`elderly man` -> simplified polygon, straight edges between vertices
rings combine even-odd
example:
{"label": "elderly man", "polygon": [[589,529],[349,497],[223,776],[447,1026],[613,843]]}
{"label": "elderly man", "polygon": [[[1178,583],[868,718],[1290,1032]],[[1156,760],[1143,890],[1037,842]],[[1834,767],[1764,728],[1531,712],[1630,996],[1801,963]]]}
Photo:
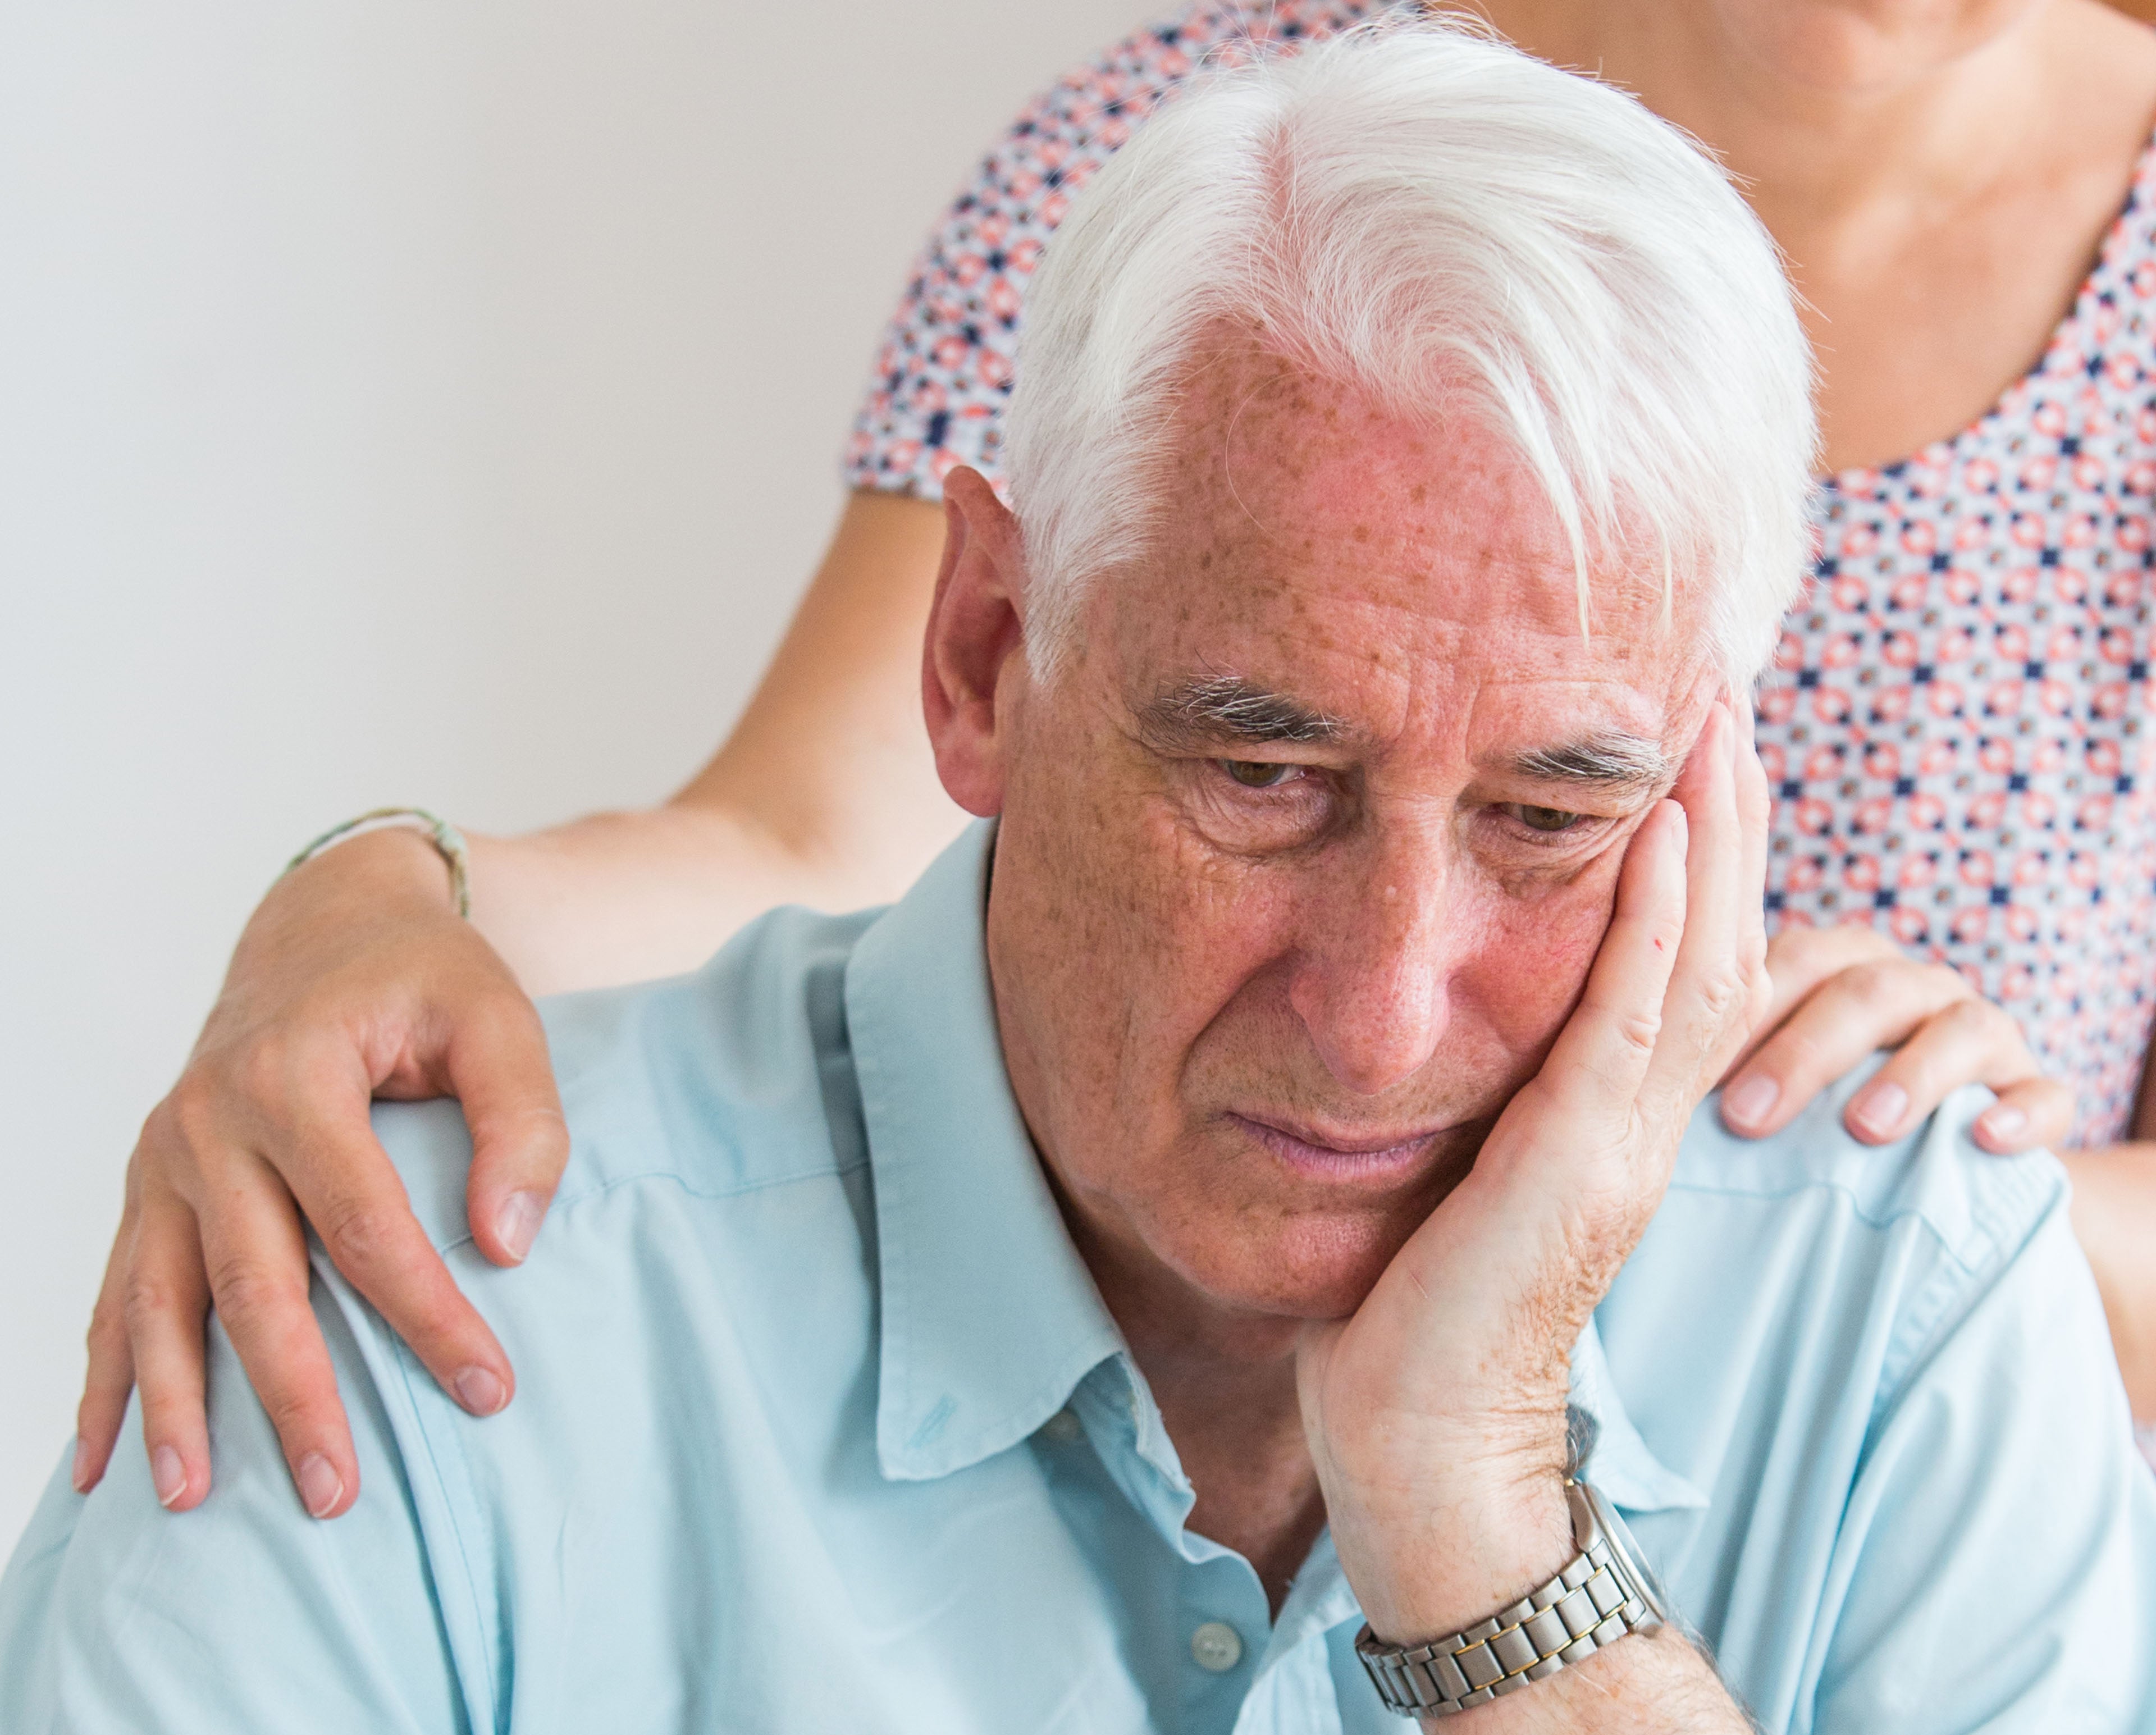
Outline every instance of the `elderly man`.
{"label": "elderly man", "polygon": [[[0,1722],[9,1729],[1372,1731],[1463,1708],[1479,1728],[1771,1729],[2143,1729],[2156,1725],[2156,1514],[2052,1164],[1974,1158],[1952,1112],[1888,1158],[1847,1145],[1829,1101],[1777,1140],[1737,1149],[1693,1112],[1757,1010],[1764,786],[1727,696],[1758,667],[1787,597],[1809,443],[1803,346],[1766,243],[1707,164],[1624,98],[1450,32],[1399,28],[1224,78],[1158,118],[1083,199],[1043,272],[1013,425],[1014,512],[962,472],[924,666],[926,710],[946,784],[983,823],[886,913],[767,917],[691,980],[558,1003],[549,1015],[575,1152],[531,1278],[462,1268],[525,1375],[515,1409],[480,1423],[448,1400],[323,1260],[316,1301],[354,1404],[367,1496],[335,1527],[306,1520],[227,1345],[213,1346],[218,1488],[198,1512],[167,1516],[131,1458],[85,1501],[56,1481],[0,1594]],[[455,1240],[465,1144],[453,1104],[380,1111],[418,1209]]]}

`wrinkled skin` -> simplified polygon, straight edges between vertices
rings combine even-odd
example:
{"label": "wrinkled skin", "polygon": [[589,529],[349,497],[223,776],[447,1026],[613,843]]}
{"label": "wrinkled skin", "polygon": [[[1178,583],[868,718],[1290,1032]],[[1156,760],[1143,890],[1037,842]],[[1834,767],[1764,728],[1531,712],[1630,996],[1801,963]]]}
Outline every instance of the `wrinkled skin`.
{"label": "wrinkled skin", "polygon": [[[1022,644],[1028,577],[1019,526],[976,476],[952,477],[950,537],[923,671],[930,731],[947,788],[969,809],[1002,817],[987,919],[989,966],[1012,1084],[1080,1247],[1140,1361],[1198,1496],[1191,1526],[1249,1557],[1276,1596],[1323,1522],[1379,1632],[1442,1632],[1563,1563],[1565,1369],[1573,1341],[1654,1211],[1687,1118],[1768,1008],[1761,904],[1766,788],[1700,634],[1692,584],[1673,603],[1611,562],[1598,579],[1594,635],[1582,642],[1569,556],[1545,500],[1506,449],[1468,423],[1404,420],[1224,333],[1200,345],[1149,553],[1092,591],[1067,660],[1042,679]],[[1640,1645],[1543,1701],[1645,1683],[1698,1727],[1736,1726],[1705,1661],[1678,1637]],[[1565,769],[1586,743],[1628,755],[1633,774],[1614,782]]]}
{"label": "wrinkled skin", "polygon": [[[1569,557],[1533,482],[1474,430],[1442,439],[1406,428],[1265,357],[1244,354],[1209,371],[1191,414],[1203,426],[1164,491],[1179,506],[1146,568],[1097,592],[1074,661],[1051,691],[1017,694],[989,942],[1013,1075],[1059,1179],[1110,1257],[1158,1264],[1223,1307],[1292,1319],[1345,1315],[1468,1164],[1499,1109],[1535,1070],[1575,999],[1606,923],[1624,845],[1664,787],[1597,793],[1517,775],[1507,760],[1615,729],[1654,741],[1675,767],[1697,733],[1717,684],[1688,632],[1663,629],[1652,590],[1597,601],[1598,631],[1582,644]],[[1224,671],[1349,726],[1341,745],[1257,748],[1174,734],[1146,716],[1158,697]],[[1247,788],[1219,762],[1224,750],[1284,767],[1276,788]],[[1378,1153],[1309,1168],[1297,1134]],[[1581,812],[1563,831],[1536,831],[1511,808]]]}

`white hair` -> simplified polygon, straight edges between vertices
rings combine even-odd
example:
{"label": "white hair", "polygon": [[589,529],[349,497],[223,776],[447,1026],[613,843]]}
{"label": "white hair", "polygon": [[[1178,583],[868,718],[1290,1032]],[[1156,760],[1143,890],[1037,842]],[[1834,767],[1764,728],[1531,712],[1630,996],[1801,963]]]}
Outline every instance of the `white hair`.
{"label": "white hair", "polygon": [[1088,186],[1052,240],[1028,299],[1007,433],[1008,477],[1027,553],[1027,654],[1044,679],[1059,666],[1087,583],[1142,557],[1160,516],[1163,473],[1199,338],[1224,321],[1253,331],[1262,346],[1400,414],[1471,419],[1512,446],[1544,490],[1573,553],[1583,632],[1589,626],[1589,561],[1710,588],[1702,616],[1713,654],[1734,682],[1749,683],[1764,666],[1804,570],[1806,495],[1815,454],[1810,352],[1771,239],[1717,167],[1685,136],[1613,87],[1553,69],[1473,30],[1426,21],[1363,27],[1303,51],[1207,75],[1156,114]]}

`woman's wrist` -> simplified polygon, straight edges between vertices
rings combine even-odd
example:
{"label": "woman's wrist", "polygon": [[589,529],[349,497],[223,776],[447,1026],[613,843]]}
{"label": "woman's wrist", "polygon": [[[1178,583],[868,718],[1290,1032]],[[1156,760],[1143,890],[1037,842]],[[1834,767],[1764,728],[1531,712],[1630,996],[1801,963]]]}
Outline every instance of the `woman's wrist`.
{"label": "woman's wrist", "polygon": [[284,870],[288,875],[334,849],[381,830],[402,830],[424,836],[447,868],[452,900],[460,917],[470,918],[469,854],[463,834],[449,821],[425,809],[414,807],[383,807],[372,809],[331,828],[311,841],[291,859]]}
{"label": "woman's wrist", "polygon": [[450,864],[424,834],[411,828],[392,828],[373,830],[344,841],[287,869],[271,889],[257,913],[280,925],[287,913],[299,921],[341,922],[358,916],[414,904],[457,915],[459,885]]}

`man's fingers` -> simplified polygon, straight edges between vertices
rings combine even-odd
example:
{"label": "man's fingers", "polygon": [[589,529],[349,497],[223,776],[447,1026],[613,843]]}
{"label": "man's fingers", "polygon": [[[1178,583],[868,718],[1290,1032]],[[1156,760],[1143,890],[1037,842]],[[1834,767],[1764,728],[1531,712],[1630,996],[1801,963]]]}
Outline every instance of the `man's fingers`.
{"label": "man's fingers", "polygon": [[1989,1002],[1970,995],[1929,1016],[1851,1099],[1844,1114],[1845,1125],[1854,1136],[1868,1143],[1883,1143],[1907,1135],[1954,1089],[1974,1081],[1998,1090],[2039,1081],[2038,1069],[2012,1016]]}
{"label": "man's fingers", "polygon": [[1771,982],[1764,964],[1768,947],[1765,924],[1764,885],[1772,819],[1772,797],[1765,770],[1756,751],[1755,713],[1748,694],[1739,694],[1732,710],[1739,726],[1735,769],[1738,819],[1743,849],[1738,883],[1743,920],[1742,941],[1745,965],[1754,978],[1752,1013],[1756,1025],[1772,1004]]}
{"label": "man's fingers", "polygon": [[205,1324],[210,1298],[194,1215],[182,1200],[155,1188],[142,1198],[127,1263],[123,1307],[132,1364],[141,1397],[143,1443],[157,1497],[170,1511],[186,1511],[198,1505],[208,1491],[212,1476],[205,1408]]}
{"label": "man's fingers", "polygon": [[467,1184],[467,1210],[475,1242],[497,1265],[517,1265],[529,1254],[568,1157],[569,1142],[542,1026],[531,1001],[502,995],[487,1008],[465,1014],[451,1034],[446,1062],[448,1089],[462,1102],[475,1151]]}
{"label": "man's fingers", "polygon": [[290,1196],[265,1164],[235,1174],[220,1188],[216,1212],[200,1218],[209,1283],[218,1315],[279,1436],[302,1505],[318,1519],[334,1517],[346,1510],[359,1490],[357,1460],[338,1394],[332,1363],[309,1301],[310,1274],[304,1228]]}
{"label": "man's fingers", "polygon": [[1673,1116],[1679,1124],[1689,1116],[1725,1051],[1733,1052],[1753,1014],[1758,962],[1748,943],[1751,925],[1758,920],[1758,888],[1746,886],[1747,855],[1738,783],[1738,729],[1727,706],[1717,703],[1674,793],[1686,813],[1689,829],[1684,936],[1665,1002],[1663,1033],[1642,1089],[1642,1107],[1658,1116]]}
{"label": "man's fingers", "polygon": [[1965,1003],[1980,1004],[1965,981],[1950,969],[1892,956],[1868,958],[1827,978],[1759,1045],[1726,1084],[1720,1108],[1725,1125],[1744,1137],[1767,1137],[1785,1127],[1815,1096],[1877,1050],[1899,1047],[1946,1009]]}
{"label": "man's fingers", "polygon": [[1659,802],[1629,844],[1618,883],[1614,909],[1577,1007],[1562,1030],[1541,1073],[1573,1106],[1627,1124],[1661,1033],[1662,1009],[1685,934],[1688,841],[1686,814],[1674,801]]}

